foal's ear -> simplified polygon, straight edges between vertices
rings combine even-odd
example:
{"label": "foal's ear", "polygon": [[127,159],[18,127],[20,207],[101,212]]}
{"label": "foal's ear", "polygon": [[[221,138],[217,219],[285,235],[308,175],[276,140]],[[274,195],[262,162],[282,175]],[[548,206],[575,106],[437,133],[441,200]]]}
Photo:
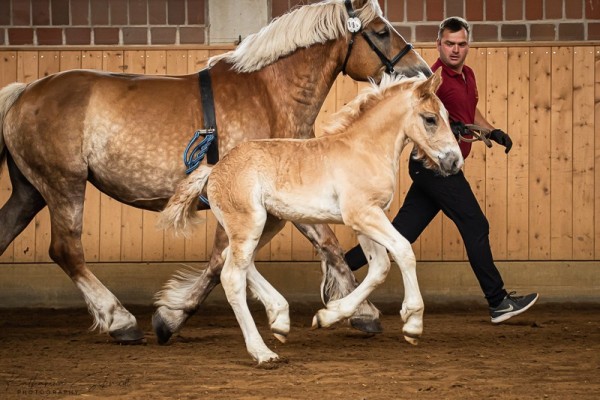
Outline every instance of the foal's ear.
{"label": "foal's ear", "polygon": [[440,67],[437,71],[420,84],[418,88],[418,93],[420,97],[426,97],[436,93],[437,89],[438,89],[442,82],[441,71]]}

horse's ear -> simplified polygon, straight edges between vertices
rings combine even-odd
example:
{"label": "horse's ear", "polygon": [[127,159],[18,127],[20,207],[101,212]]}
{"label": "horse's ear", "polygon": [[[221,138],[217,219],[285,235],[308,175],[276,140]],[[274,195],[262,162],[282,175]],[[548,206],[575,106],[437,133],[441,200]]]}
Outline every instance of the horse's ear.
{"label": "horse's ear", "polygon": [[436,93],[437,89],[438,89],[442,82],[441,71],[441,67],[427,79],[420,84],[418,88],[418,93],[420,97],[426,97]]}

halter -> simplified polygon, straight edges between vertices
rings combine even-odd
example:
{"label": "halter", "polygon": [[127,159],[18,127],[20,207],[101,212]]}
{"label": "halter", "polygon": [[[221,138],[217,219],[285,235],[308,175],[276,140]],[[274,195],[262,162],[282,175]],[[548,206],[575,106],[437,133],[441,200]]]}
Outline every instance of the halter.
{"label": "halter", "polygon": [[373,42],[369,37],[366,32],[362,31],[362,24],[360,20],[356,15],[356,13],[352,6],[352,0],[345,0],[345,6],[349,17],[347,21],[347,28],[352,34],[348,47],[347,53],[342,66],[342,71],[343,75],[346,75],[346,67],[353,47],[355,36],[361,30],[361,34],[370,47],[377,55],[380,59],[385,67],[388,74],[394,74],[394,66],[413,48],[412,44],[408,43],[406,45],[394,58],[390,60],[383,53]]}

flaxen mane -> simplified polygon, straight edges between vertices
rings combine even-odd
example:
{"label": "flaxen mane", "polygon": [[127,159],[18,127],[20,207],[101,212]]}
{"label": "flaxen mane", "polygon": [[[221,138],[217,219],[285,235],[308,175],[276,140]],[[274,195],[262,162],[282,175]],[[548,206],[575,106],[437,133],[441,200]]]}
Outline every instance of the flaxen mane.
{"label": "flaxen mane", "polygon": [[373,107],[386,97],[394,93],[391,89],[400,85],[409,85],[418,81],[421,81],[427,78],[423,75],[413,78],[407,78],[401,75],[390,75],[386,73],[382,75],[382,79],[379,85],[370,79],[370,85],[362,90],[360,94],[332,116],[324,128],[324,134],[335,134],[345,130],[365,112]]}
{"label": "flaxen mane", "polygon": [[[256,71],[272,63],[281,57],[291,53],[298,48],[307,47],[317,43],[324,43],[329,40],[337,39],[346,33],[346,21],[348,17],[343,0],[332,0],[321,3],[313,4],[300,7],[276,19],[256,33],[248,36],[235,50],[210,58],[208,65],[212,66],[221,60],[231,63],[236,71],[244,73]],[[363,8],[355,10],[364,27],[377,17],[382,17],[382,12],[377,0],[369,0]]]}

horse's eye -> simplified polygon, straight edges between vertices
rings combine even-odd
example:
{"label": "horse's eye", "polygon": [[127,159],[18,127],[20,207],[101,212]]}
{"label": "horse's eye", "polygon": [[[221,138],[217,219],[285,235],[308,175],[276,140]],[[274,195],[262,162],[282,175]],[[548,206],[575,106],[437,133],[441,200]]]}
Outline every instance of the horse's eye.
{"label": "horse's eye", "polygon": [[383,30],[376,32],[376,35],[380,38],[384,38],[388,36],[389,34],[389,30],[386,28],[383,29]]}
{"label": "horse's eye", "polygon": [[424,119],[425,124],[430,126],[437,125],[437,119],[435,116],[431,115],[422,115],[423,121]]}

